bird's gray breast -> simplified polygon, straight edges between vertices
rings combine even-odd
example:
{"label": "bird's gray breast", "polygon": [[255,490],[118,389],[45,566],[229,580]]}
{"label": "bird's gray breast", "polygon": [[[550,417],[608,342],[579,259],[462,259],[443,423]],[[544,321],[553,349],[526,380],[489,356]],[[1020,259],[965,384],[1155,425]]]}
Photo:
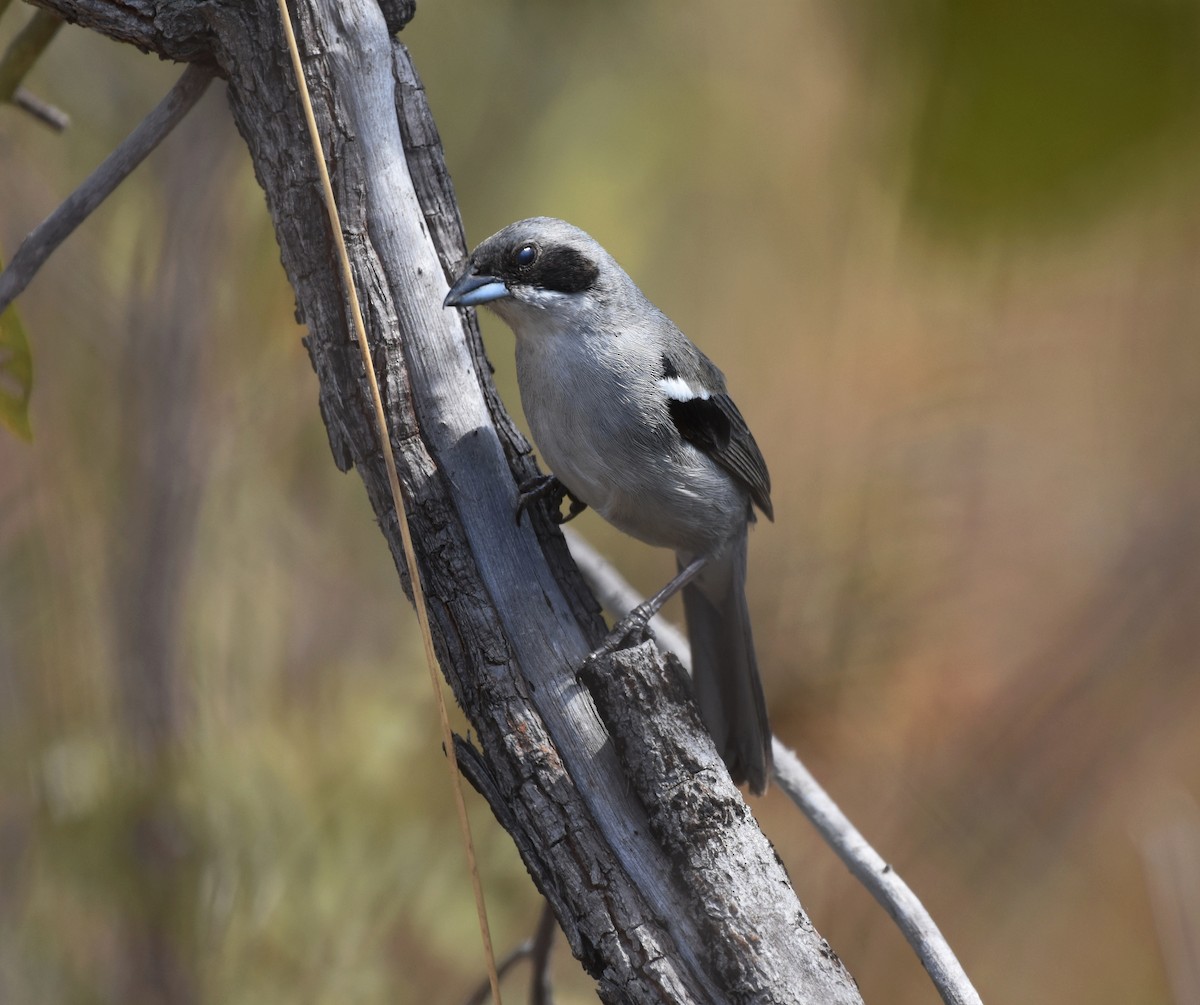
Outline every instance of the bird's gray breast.
{"label": "bird's gray breast", "polygon": [[648,543],[694,553],[709,551],[740,532],[747,520],[748,495],[706,456],[680,438],[671,421],[664,394],[659,385],[661,361],[640,339],[625,335],[578,331],[518,340],[517,365],[522,402],[534,441],[546,465],[573,493],[616,527]]}

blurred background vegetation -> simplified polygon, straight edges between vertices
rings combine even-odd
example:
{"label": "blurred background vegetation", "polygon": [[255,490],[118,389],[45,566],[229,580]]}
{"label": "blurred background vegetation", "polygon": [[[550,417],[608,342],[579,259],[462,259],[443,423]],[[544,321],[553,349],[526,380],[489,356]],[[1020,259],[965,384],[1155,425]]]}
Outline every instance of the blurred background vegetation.
{"label": "blurred background vegetation", "polygon": [[[987,1002],[1188,1002],[1200,999],[1200,673],[1200,132],[1200,8],[1182,0],[859,0],[759,5],[448,0],[423,5],[404,35],[425,78],[472,244],[519,216],[557,214],[590,230],[724,370],[771,464],[778,522],[752,534],[751,597],[773,723],[932,910]],[[189,120],[55,256],[18,304],[35,356],[32,445],[0,432],[0,1000],[7,1002],[459,1002],[483,972],[416,626],[356,478],[335,471],[264,204],[217,84]],[[73,116],[65,136],[0,107],[0,252],[10,252],[167,90],[179,70],[79,29],[65,28],[27,83]],[[898,932],[776,792],[754,805],[813,918],[874,1002],[928,1003],[935,995]],[[505,835],[475,799],[474,821],[497,945],[503,950],[531,932],[540,903]],[[644,589],[665,579],[670,558],[624,539],[589,514],[576,524]],[[510,335],[490,321],[485,332],[505,400],[517,409]],[[590,982],[560,953],[561,1001],[593,1002]],[[15,4],[0,23],[5,44],[29,15]]]}

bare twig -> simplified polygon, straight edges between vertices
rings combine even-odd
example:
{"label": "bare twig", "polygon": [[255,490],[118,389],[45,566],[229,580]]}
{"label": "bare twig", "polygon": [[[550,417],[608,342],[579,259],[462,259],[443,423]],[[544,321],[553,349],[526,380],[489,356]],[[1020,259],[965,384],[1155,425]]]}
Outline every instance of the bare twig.
{"label": "bare twig", "polygon": [[[497,963],[497,974],[501,979],[521,960],[530,958],[532,969],[529,1000],[532,1005],[554,1005],[549,969],[550,955],[558,925],[550,904],[545,902],[534,935],[514,948]],[[490,993],[490,982],[485,979],[465,1001],[464,1005],[483,1005]]]}
{"label": "bare twig", "polygon": [[1161,793],[1147,823],[1139,827],[1135,835],[1142,855],[1154,918],[1166,971],[1177,1004],[1200,1001],[1200,810],[1186,790]]}
{"label": "bare twig", "polygon": [[28,113],[47,126],[57,132],[62,132],[70,125],[70,118],[65,112],[53,105],[39,98],[24,87],[17,87],[11,99],[15,106]]}
{"label": "bare twig", "polygon": [[530,989],[530,1005],[553,1005],[553,998],[550,974],[550,955],[558,928],[557,922],[550,904],[545,902],[531,948],[531,959],[532,971]]}
{"label": "bare twig", "polygon": [[163,139],[195,104],[213,78],[211,70],[191,63],[170,91],[134,130],[68,198],[21,243],[8,266],[0,275],[0,311],[4,310],[25,288],[50,255],[115,189]]}
{"label": "bare twig", "polygon": [[[525,958],[533,955],[533,939],[526,939],[506,956],[496,960],[496,974],[500,979]],[[483,1005],[487,999],[492,997],[492,981],[486,977],[469,996],[463,1005]]]}
{"label": "bare twig", "polygon": [[[775,738],[773,742],[774,778],[848,868],[895,921],[926,970],[946,1005],[981,1005],[981,999],[942,934],[916,895],[864,838],[802,764],[796,754]],[[601,555],[569,529],[563,529],[572,555],[600,601],[614,616],[623,616],[644,600]],[[662,646],[675,652],[683,663],[690,659],[688,641],[676,628],[660,620],[652,625]]]}
{"label": "bare twig", "polygon": [[807,770],[793,751],[773,738],[774,776],[780,787],[806,816],[847,867],[894,920],[917,955],[946,1005],[981,1005],[980,997],[929,913],[904,881],[864,838]]}
{"label": "bare twig", "polygon": [[6,102],[11,100],[19,85],[58,31],[64,21],[56,15],[40,9],[13,39],[0,61],[0,101]]}
{"label": "bare twig", "polygon": [[[496,962],[496,973],[498,978],[502,979],[516,964],[532,955],[535,947],[535,939],[527,939]],[[465,1001],[464,1005],[483,1005],[491,997],[492,993],[490,978],[485,978]]]}
{"label": "bare twig", "polygon": [[[64,22],[56,15],[46,11],[38,11],[12,41],[0,61],[0,102],[10,102],[57,131],[62,131],[70,121],[65,113],[34,95],[20,84]],[[0,14],[8,5],[8,0],[0,4]]]}

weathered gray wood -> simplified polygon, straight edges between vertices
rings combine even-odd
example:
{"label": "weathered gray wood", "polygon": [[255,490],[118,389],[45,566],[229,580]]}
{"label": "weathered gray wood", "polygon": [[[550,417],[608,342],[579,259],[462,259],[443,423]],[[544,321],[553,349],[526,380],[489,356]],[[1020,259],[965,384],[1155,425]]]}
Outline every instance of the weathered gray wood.
{"label": "weathered gray wood", "polygon": [[[297,3],[296,27],[337,196],[406,495],[439,658],[451,686],[477,733],[479,750],[463,746],[466,766],[516,843],[536,883],[551,903],[573,950],[609,1002],[859,1002],[854,982],[809,924],[775,857],[719,765],[709,737],[651,645],[598,666],[597,694],[616,683],[640,696],[635,708],[616,716],[620,696],[605,704],[608,721],[623,739],[618,752],[576,670],[603,630],[595,605],[569,562],[561,539],[542,517],[516,525],[514,469],[528,473],[528,449],[499,410],[474,327],[442,308],[447,263],[462,255],[461,231],[414,72],[376,2]],[[320,402],[337,463],[357,467],[403,578],[399,539],[360,361],[351,338],[328,229],[273,0],[186,2],[39,0],[41,5],[172,58],[212,59],[229,82],[230,104],[264,190],[320,384]],[[669,739],[689,753],[664,763],[660,743]],[[691,794],[685,805],[664,803],[671,785]],[[666,686],[672,700],[649,700]]]}
{"label": "weathered gray wood", "polygon": [[[773,778],[858,880],[887,911],[914,950],[946,1005],[981,1005],[981,999],[936,923],[908,885],[869,843],[804,766],[796,754],[775,737],[773,744]],[[568,529],[564,533],[575,561],[603,604],[614,617],[622,617],[646,600],[622,576],[579,536]],[[682,633],[669,623],[657,618],[653,623],[659,642],[676,653],[685,665],[690,661],[689,643]]]}

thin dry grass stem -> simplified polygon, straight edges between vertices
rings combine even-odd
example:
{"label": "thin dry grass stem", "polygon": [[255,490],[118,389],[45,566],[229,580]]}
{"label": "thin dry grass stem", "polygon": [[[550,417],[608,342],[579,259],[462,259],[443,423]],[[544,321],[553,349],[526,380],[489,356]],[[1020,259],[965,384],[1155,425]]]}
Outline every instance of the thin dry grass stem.
{"label": "thin dry grass stem", "polygon": [[398,524],[433,691],[438,711],[457,812],[470,874],[492,997],[496,1005],[501,1005],[499,982],[484,899],[464,796],[461,776],[441,683],[419,570],[407,518],[407,512],[392,450],[390,434],[371,355],[344,236],[286,0],[277,1],[319,175],[353,319],[357,341],[370,388],[379,438]]}

